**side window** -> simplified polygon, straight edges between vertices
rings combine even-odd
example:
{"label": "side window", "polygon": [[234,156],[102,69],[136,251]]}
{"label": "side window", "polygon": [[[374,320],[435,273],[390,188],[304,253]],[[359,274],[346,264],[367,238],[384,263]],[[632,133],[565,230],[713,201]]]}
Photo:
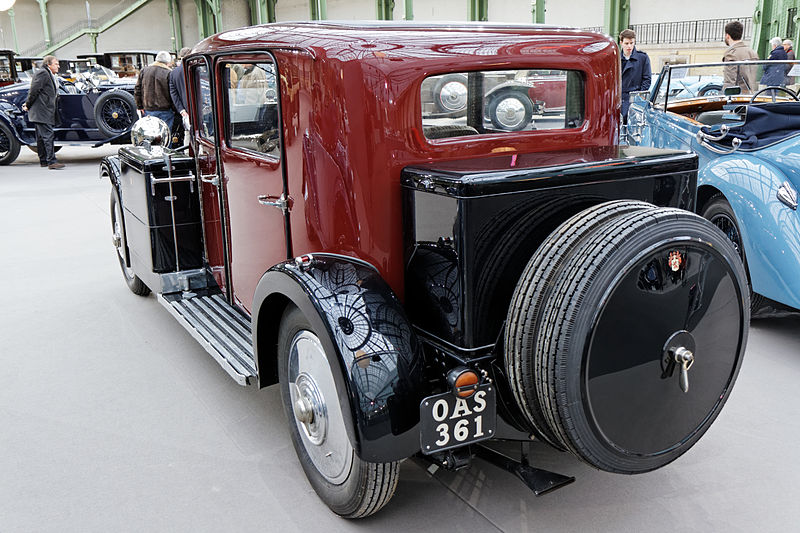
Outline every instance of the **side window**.
{"label": "side window", "polygon": [[210,80],[207,67],[204,65],[194,68],[193,80],[195,89],[196,103],[195,107],[197,115],[196,122],[199,126],[201,136],[211,141],[215,140],[215,132],[213,118],[213,111]]}
{"label": "side window", "polygon": [[279,127],[276,73],[274,64],[270,62],[260,62],[258,63],[228,63],[223,68],[224,84],[227,89],[226,135],[229,146],[280,158]]}

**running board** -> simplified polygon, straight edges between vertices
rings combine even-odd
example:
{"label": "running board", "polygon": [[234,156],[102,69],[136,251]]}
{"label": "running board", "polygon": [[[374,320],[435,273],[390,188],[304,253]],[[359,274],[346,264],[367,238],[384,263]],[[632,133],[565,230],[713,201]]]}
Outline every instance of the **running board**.
{"label": "running board", "polygon": [[255,382],[256,372],[252,342],[251,326],[248,320],[223,299],[219,293],[209,296],[192,296],[186,299],[176,295],[165,296],[158,293],[157,299],[205,349],[236,382],[242,385],[247,385]]}

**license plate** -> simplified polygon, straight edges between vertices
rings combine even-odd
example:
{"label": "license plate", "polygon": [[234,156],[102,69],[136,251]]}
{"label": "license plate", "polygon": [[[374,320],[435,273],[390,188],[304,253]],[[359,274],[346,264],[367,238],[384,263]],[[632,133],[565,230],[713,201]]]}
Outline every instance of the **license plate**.
{"label": "license plate", "polygon": [[428,454],[461,446],[494,437],[496,427],[496,397],[494,384],[488,383],[480,386],[470,398],[458,398],[450,392],[428,397],[422,400],[420,407],[421,430],[420,435],[422,452]]}

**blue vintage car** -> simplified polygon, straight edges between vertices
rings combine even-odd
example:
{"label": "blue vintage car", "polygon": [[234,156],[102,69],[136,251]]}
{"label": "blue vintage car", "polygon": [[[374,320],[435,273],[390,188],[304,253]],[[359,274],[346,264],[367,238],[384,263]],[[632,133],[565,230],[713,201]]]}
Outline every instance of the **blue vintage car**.
{"label": "blue vintage car", "polygon": [[[754,295],[753,308],[760,306],[764,296],[791,307],[800,308],[800,216],[797,211],[797,191],[800,186],[800,103],[792,87],[800,69],[794,62],[753,62],[666,66],[649,93],[634,94],[629,113],[627,133],[628,142],[635,145],[675,148],[694,151],[699,157],[697,212],[713,222],[733,241],[746,265]],[[695,88],[702,82],[720,82],[726,74],[734,83],[713,95],[685,90],[684,80],[693,79]],[[764,72],[782,69],[784,83],[778,86],[763,86]]]}
{"label": "blue vintage car", "polygon": [[[110,70],[95,65],[93,70],[78,74],[75,82],[60,79],[59,98],[60,123],[55,128],[55,147],[79,144],[127,143],[130,127],[138,118],[133,93],[135,79],[119,79]],[[27,113],[21,109],[27,97],[31,81],[24,81],[0,88],[0,165],[8,165],[16,159],[22,145],[32,146],[35,151],[36,139],[33,125],[27,121]]]}

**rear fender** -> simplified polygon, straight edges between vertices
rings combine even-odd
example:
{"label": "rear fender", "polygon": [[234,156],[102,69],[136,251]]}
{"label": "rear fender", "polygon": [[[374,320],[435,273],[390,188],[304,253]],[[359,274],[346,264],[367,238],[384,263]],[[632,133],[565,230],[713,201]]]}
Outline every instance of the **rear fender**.
{"label": "rear fender", "polygon": [[789,180],[779,168],[761,159],[741,153],[730,157],[721,157],[709,163],[698,174],[699,187],[710,185],[722,192],[734,211],[738,222],[753,290],[769,298],[800,309],[800,278],[796,274],[800,265],[800,217],[797,211],[790,208],[777,199],[777,192],[783,183]]}
{"label": "rear fender", "polygon": [[358,260],[342,256],[319,254],[301,266],[293,260],[275,266],[263,276],[256,290],[253,305],[254,348],[260,387],[277,382],[277,342],[280,317],[288,304],[296,305],[308,319],[328,353],[337,355],[329,363],[333,371],[350,441],[359,457],[368,462],[387,462],[406,458],[419,451],[419,404],[423,396],[422,377],[423,358],[422,350],[401,304],[374,267]]}
{"label": "rear fender", "polygon": [[14,118],[14,116],[11,112],[11,104],[0,102],[0,121],[9,128],[17,141],[22,145],[36,144],[36,139],[26,138],[20,134],[26,124],[24,118]]}
{"label": "rear fender", "polygon": [[[121,180],[120,163],[118,156],[107,156],[102,158],[99,170],[99,179],[107,177],[116,191],[120,204],[122,215],[122,227],[124,233],[126,229],[124,202],[120,180]],[[126,266],[131,267],[130,252],[126,246],[125,255]]]}

